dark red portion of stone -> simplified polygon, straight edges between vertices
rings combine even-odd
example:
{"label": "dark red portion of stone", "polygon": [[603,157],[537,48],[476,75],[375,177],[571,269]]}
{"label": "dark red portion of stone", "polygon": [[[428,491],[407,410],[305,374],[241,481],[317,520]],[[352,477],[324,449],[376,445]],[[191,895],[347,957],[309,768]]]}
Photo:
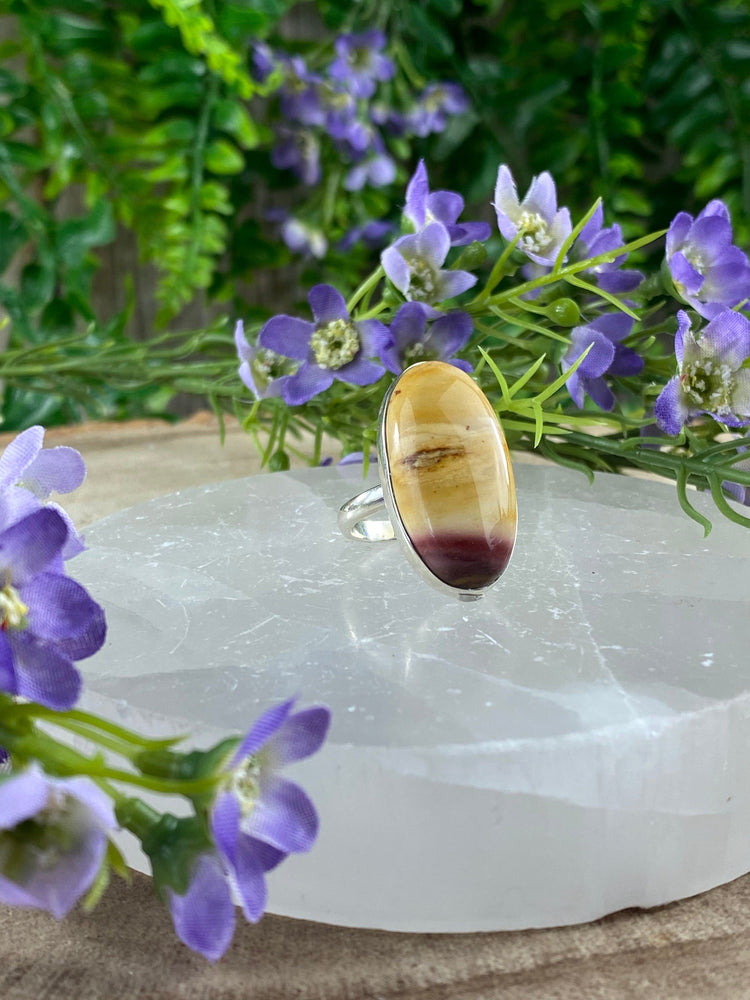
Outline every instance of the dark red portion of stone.
{"label": "dark red portion of stone", "polygon": [[411,539],[414,549],[431,572],[439,579],[452,587],[469,590],[481,589],[494,583],[505,570],[510,560],[513,549],[512,541],[494,538],[489,540],[481,535],[453,532],[419,537]]}

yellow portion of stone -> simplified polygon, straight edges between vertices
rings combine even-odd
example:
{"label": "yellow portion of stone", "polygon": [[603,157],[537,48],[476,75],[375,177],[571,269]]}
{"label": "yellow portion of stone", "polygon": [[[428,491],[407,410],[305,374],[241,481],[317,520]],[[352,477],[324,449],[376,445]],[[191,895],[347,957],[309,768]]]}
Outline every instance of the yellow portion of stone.
{"label": "yellow portion of stone", "polygon": [[490,546],[502,540],[512,546],[516,531],[517,514],[514,480],[505,438],[496,415],[482,391],[466,373],[444,362],[431,361],[417,364],[407,369],[398,381],[387,403],[384,425],[384,438],[393,495],[404,526],[413,543],[427,536],[456,535],[484,538]]}

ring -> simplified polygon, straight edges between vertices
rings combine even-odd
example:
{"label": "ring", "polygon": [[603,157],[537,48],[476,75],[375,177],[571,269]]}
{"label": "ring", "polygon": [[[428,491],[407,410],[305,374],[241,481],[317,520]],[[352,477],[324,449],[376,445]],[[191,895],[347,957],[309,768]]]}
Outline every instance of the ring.
{"label": "ring", "polygon": [[445,362],[431,361],[413,364],[393,383],[383,401],[379,416],[378,449],[380,484],[359,494],[340,507],[338,525],[347,538],[370,541],[398,538],[410,562],[431,586],[465,600],[478,600],[506,570],[516,543],[517,509],[513,472],[505,438],[495,411],[478,385],[465,372]]}

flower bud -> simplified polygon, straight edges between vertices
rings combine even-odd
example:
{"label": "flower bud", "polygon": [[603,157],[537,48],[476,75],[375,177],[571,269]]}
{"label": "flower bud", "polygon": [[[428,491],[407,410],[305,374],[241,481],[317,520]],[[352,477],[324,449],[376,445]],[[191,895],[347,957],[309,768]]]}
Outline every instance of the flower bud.
{"label": "flower bud", "polygon": [[580,321],[580,314],[578,306],[576,302],[569,298],[560,298],[550,303],[546,310],[546,315],[559,326],[568,327],[574,327],[578,325]]}
{"label": "flower bud", "polygon": [[450,267],[455,270],[474,270],[483,264],[487,257],[487,250],[484,244],[477,241],[474,241],[465,248]]}
{"label": "flower bud", "polygon": [[270,457],[268,465],[270,471],[287,471],[290,467],[290,460],[288,455],[283,449],[279,449]]}

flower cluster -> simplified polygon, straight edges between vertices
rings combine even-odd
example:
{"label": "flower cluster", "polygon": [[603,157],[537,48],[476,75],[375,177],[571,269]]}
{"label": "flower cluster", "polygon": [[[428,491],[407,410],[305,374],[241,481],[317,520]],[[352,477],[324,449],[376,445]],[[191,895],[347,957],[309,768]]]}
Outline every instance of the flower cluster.
{"label": "flower cluster", "polygon": [[404,219],[413,231],[400,237],[382,253],[382,269],[403,300],[389,327],[373,316],[354,320],[341,294],[328,284],[312,287],[308,296],[313,322],[285,315],[275,316],[264,325],[254,345],[248,344],[241,321],[234,336],[241,361],[240,377],[257,399],[279,396],[290,406],[303,405],[338,381],[364,387],[380,380],[386,369],[397,374],[417,360],[443,359],[467,371],[472,366],[454,355],[467,345],[473,329],[472,317],[464,311],[435,308],[472,287],[478,279],[468,271],[444,267],[450,248],[489,238],[490,226],[480,222],[457,222],[464,205],[460,195],[447,191],[430,192],[425,165],[421,161],[407,189]]}
{"label": "flower cluster", "polygon": [[[168,906],[179,938],[213,962],[223,954],[233,937],[236,896],[248,920],[258,921],[266,907],[266,874],[292,853],[308,852],[317,837],[319,817],[304,790],[280,774],[282,768],[317,751],[326,737],[331,715],[323,705],[294,712],[293,699],[273,707],[260,717],[242,740],[231,738],[206,751],[183,754],[173,748],[174,741],[149,741],[115,724],[74,708],[82,680],[73,662],[96,652],[105,640],[104,610],[66,573],[64,561],[84,547],[69,518],[49,497],[54,492],[69,492],[81,484],[86,471],[80,454],[71,448],[42,449],[44,429],[35,426],[16,437],[0,457],[0,566],[5,584],[0,592],[0,827],[0,903],[45,909],[61,919],[86,892],[95,898],[111,866],[120,869],[125,865],[111,838],[119,825],[138,835],[152,860],[155,885]],[[56,740],[36,723],[49,721],[127,758],[132,768],[126,772],[104,765],[100,753],[90,757]],[[193,804],[193,817],[176,819],[119,790],[124,782],[186,797]]]}
{"label": "flower cluster", "polygon": [[[255,47],[254,64],[257,79],[266,80],[275,70],[282,81],[277,92],[281,121],[274,126],[274,143],[270,162],[280,170],[290,170],[305,187],[316,187],[324,177],[324,154],[329,150],[338,171],[343,169],[342,187],[350,193],[390,185],[396,178],[396,162],[388,144],[388,138],[421,137],[444,131],[451,116],[465,112],[470,103],[459,86],[452,83],[429,84],[421,94],[412,95],[410,107],[400,108],[390,103],[395,93],[407,93],[408,86],[391,88],[397,67],[385,51],[387,39],[383,31],[371,30],[360,33],[340,35],[334,42],[335,57],[327,66],[313,70],[301,56],[271,51],[264,43]],[[290,249],[320,257],[326,252],[328,241],[322,230],[309,222],[288,216],[280,227],[280,235]],[[370,240],[384,220],[368,220],[345,235],[345,247],[358,238],[362,229]]]}
{"label": "flower cluster", "polygon": [[[750,425],[750,322],[743,313],[750,296],[750,264],[745,253],[733,243],[729,213],[723,202],[713,201],[695,218],[681,211],[669,226],[661,271],[647,279],[642,269],[625,266],[629,253],[656,241],[659,233],[626,244],[620,224],[606,225],[600,200],[575,226],[568,207],[559,206],[555,181],[547,171],[534,178],[522,199],[508,165],[500,164],[492,204],[503,248],[480,286],[480,275],[491,230],[486,221],[462,221],[463,199],[456,191],[431,191],[425,164],[420,161],[406,188],[401,231],[381,253],[379,269],[362,282],[347,304],[332,286],[315,286],[309,296],[313,321],[277,315],[264,325],[251,345],[243,332],[237,343],[242,362],[241,377],[256,399],[277,397],[289,407],[303,407],[337,381],[360,387],[383,384],[370,398],[379,403],[391,377],[419,360],[439,359],[475,373],[485,388],[487,367],[503,392],[497,408],[513,418],[512,443],[518,446],[541,444],[549,456],[597,466],[583,446],[563,446],[552,438],[565,425],[580,435],[598,423],[619,429],[623,438],[655,425],[673,439],[695,421],[702,422],[701,440]],[[703,481],[717,498],[717,482],[730,495],[743,501],[748,497],[746,460],[740,457],[750,441],[737,435]],[[625,442],[617,461],[654,469],[653,442],[643,441],[641,451]],[[371,424],[357,442],[341,425],[344,451],[359,451],[374,436]],[[505,364],[520,377],[512,392],[502,373]],[[690,310],[669,308],[669,298],[678,298]],[[260,366],[270,358],[269,377],[261,379]],[[740,521],[719,497],[722,512]],[[592,433],[589,447],[603,450]],[[329,413],[323,400],[318,412]],[[682,490],[687,477],[677,476]]]}

